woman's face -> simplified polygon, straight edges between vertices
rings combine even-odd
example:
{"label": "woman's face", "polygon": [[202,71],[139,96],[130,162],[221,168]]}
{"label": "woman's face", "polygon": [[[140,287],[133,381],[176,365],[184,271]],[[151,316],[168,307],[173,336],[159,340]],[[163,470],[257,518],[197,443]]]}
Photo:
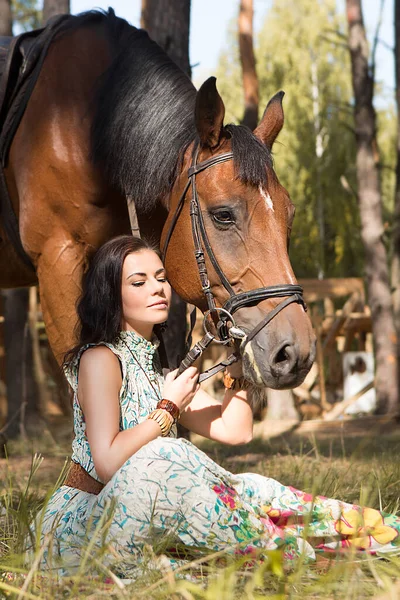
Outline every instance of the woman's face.
{"label": "woman's face", "polygon": [[168,314],[171,298],[171,287],[167,281],[164,267],[161,260],[153,250],[142,250],[128,255],[124,260],[122,272],[122,287],[121,291],[123,320],[122,325],[122,330],[133,330],[150,340],[154,325],[166,321]]}

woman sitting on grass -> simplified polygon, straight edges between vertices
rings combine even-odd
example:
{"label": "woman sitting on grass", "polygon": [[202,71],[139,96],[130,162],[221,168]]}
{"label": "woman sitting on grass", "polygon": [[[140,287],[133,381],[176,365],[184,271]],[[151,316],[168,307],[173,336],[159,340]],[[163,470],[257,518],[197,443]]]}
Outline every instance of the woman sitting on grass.
{"label": "woman sitting on grass", "polygon": [[[143,240],[124,235],[108,242],[95,254],[85,279],[78,309],[80,332],[79,344],[68,354],[66,372],[74,392],[73,406],[75,438],[73,442],[72,467],[65,483],[52,496],[46,507],[42,525],[42,535],[53,531],[54,535],[45,556],[48,565],[55,566],[54,557],[62,558],[61,566],[69,572],[79,565],[84,548],[98,535],[97,547],[108,541],[108,549],[100,561],[109,567],[114,563],[120,574],[132,575],[146,545],[164,544],[163,551],[174,565],[177,557],[224,550],[231,553],[258,554],[264,550],[281,549],[285,560],[289,561],[301,554],[312,560],[318,552],[339,552],[351,549],[385,552],[395,551],[400,542],[400,517],[322,497],[315,497],[279,483],[273,479],[250,473],[235,475],[225,470],[187,440],[175,438],[177,420],[191,431],[225,444],[244,444],[252,439],[253,417],[246,390],[240,388],[241,364],[237,363],[228,368],[228,384],[222,404],[198,388],[198,370],[192,367],[179,376],[173,371],[163,380],[158,352],[157,328],[167,320],[171,291],[159,253]],[[106,537],[94,533],[110,515]]]}

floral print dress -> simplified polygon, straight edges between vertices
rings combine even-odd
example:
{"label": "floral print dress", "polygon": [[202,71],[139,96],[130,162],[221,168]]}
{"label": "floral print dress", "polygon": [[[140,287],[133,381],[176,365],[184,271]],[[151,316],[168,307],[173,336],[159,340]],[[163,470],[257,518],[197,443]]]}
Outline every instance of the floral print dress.
{"label": "floral print dress", "polygon": [[[312,561],[318,552],[341,552],[347,549],[367,550],[371,553],[386,553],[400,551],[400,517],[319,496],[315,497],[284,485],[273,479],[252,473],[235,475],[225,470],[187,440],[176,438],[176,427],[167,438],[159,437],[144,446],[126,461],[97,496],[63,485],[51,497],[42,515],[41,536],[53,531],[52,543],[44,553],[44,564],[59,567],[63,573],[73,573],[80,564],[83,550],[93,538],[108,509],[112,505],[112,518],[108,524],[107,541],[112,550],[101,557],[102,563],[111,566],[117,561],[119,573],[132,577],[137,571],[145,546],[161,544],[172,566],[181,562],[182,548],[198,553],[225,550],[232,553],[251,554],[259,550],[281,549],[285,560],[289,561],[301,554]],[[123,380],[120,392],[120,430],[133,427],[144,420],[156,406],[161,394],[162,378],[156,343],[152,343],[132,332],[122,332],[115,344],[106,344],[120,360]],[[95,470],[85,430],[85,421],[77,399],[79,356],[67,375],[74,390],[74,438],[72,459],[80,464],[96,479],[101,481]]]}

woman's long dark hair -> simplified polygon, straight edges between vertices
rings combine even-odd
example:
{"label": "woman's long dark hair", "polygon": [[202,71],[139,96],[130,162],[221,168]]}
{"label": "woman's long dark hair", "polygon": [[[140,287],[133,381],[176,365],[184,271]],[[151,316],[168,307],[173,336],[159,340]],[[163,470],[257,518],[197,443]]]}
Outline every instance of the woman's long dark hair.
{"label": "woman's long dark hair", "polygon": [[78,322],[76,332],[76,336],[79,340],[77,345],[66,353],[64,360],[65,365],[70,364],[79,354],[82,347],[87,344],[105,342],[114,343],[121,330],[122,314],[122,304],[121,291],[123,262],[129,254],[145,250],[152,250],[160,256],[158,249],[149,242],[143,239],[129,235],[123,235],[110,240],[100,247],[94,255],[90,263],[89,268],[83,279],[82,294],[77,305]]}

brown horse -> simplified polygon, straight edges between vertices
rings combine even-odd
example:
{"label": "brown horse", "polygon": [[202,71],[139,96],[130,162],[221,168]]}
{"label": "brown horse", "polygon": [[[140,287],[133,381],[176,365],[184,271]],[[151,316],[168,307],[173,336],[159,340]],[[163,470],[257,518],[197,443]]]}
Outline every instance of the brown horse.
{"label": "brown horse", "polygon": [[[13,141],[6,170],[6,180],[14,208],[18,216],[22,246],[35,267],[36,276],[23,264],[0,229],[0,287],[24,286],[39,283],[43,314],[50,343],[58,359],[74,344],[75,304],[80,292],[81,279],[91,255],[106,239],[129,231],[126,197],[134,201],[142,234],[161,241],[184,188],[195,150],[198,162],[232,151],[233,158],[197,175],[197,190],[206,232],[218,261],[235,293],[276,284],[295,284],[295,279],[288,256],[287,245],[294,212],[288,193],[280,184],[272,167],[271,148],[283,125],[282,94],[274,96],[254,134],[242,126],[223,126],[224,106],[211,77],[197,93],[191,82],[148,36],[110,13],[93,12],[68,19],[51,45],[26,110]],[[314,359],[314,338],[308,317],[301,304],[291,303],[243,347],[244,375],[256,384],[278,388],[295,386],[303,380]],[[166,264],[171,284],[183,299],[205,309],[196,266],[189,214],[189,192],[175,226],[166,255]],[[237,324],[248,332],[278,303],[273,298],[239,310],[235,316]],[[219,306],[228,296],[209,260],[205,258],[212,291]]]}

